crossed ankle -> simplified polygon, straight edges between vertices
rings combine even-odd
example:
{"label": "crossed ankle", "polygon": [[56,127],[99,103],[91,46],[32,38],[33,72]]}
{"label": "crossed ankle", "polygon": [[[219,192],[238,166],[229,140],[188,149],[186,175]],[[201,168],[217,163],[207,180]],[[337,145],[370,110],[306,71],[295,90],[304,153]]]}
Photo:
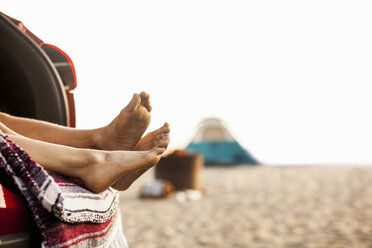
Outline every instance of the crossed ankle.
{"label": "crossed ankle", "polygon": [[88,146],[92,149],[103,150],[107,150],[105,147],[105,140],[107,140],[107,135],[105,129],[105,127],[101,128],[100,128],[92,130],[91,137],[89,143],[90,145]]}

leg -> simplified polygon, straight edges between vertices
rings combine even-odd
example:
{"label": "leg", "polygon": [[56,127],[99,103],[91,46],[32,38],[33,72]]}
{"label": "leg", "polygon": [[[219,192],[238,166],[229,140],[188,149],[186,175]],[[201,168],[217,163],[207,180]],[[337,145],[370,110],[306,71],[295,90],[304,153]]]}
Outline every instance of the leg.
{"label": "leg", "polygon": [[[96,148],[106,150],[127,150],[146,151],[152,149],[157,142],[161,142],[166,150],[169,143],[169,126],[167,123],[162,127],[148,134],[140,140],[140,138],[149,124],[151,107],[148,94],[143,91],[140,95],[134,94],[132,100],[110,124],[103,128],[88,130],[81,130],[64,127],[45,122],[23,118],[15,117],[0,113],[0,121],[2,120],[13,128],[19,133],[31,138],[43,141],[75,147],[86,148]],[[141,175],[151,167],[138,169],[134,172],[125,174],[112,186],[119,190],[125,190]]]}
{"label": "leg", "polygon": [[14,141],[19,145],[37,162],[47,169],[68,176],[80,178],[85,184],[86,188],[94,192],[98,193],[103,191],[114,184],[120,177],[134,172],[140,169],[147,169],[154,165],[158,162],[168,143],[164,139],[161,143],[160,141],[148,151],[105,151],[76,148],[30,139],[15,133],[1,123],[0,130],[5,133]]}
{"label": "leg", "polygon": [[[163,127],[157,130],[150,133],[143,138],[141,140],[145,139],[143,143],[137,148],[143,151],[144,151],[153,146],[156,144],[158,144],[166,149],[170,141],[169,136],[169,127],[167,123],[163,125]],[[129,173],[121,176],[112,186],[114,188],[121,191],[126,189],[139,177],[147,171],[150,167],[145,167],[138,169],[132,173]]]}
{"label": "leg", "polygon": [[94,136],[96,132],[95,130],[81,130],[62,126],[47,122],[34,119],[19,117],[12,116],[4,113],[0,113],[0,121],[12,130],[17,133],[29,138],[52,143],[82,148],[94,148]]}
{"label": "leg", "polygon": [[88,148],[110,150],[132,150],[139,140],[148,126],[150,121],[150,115],[151,107],[148,94],[144,92],[140,94],[135,94],[130,102],[110,124],[102,128],[87,130],[83,130],[61,126],[42,121],[12,116],[4,113],[0,113],[0,121],[14,131],[28,138],[44,141],[52,143],[81,148]]}

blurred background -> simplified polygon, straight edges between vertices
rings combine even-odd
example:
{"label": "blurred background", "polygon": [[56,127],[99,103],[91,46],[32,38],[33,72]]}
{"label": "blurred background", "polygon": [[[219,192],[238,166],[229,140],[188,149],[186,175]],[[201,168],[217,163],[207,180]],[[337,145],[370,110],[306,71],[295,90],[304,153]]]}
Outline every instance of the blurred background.
{"label": "blurred background", "polygon": [[29,29],[44,41],[59,46],[73,59],[77,73],[78,83],[75,93],[78,128],[93,128],[108,124],[130,100],[134,92],[146,91],[151,94],[153,110],[149,131],[158,128],[167,120],[172,128],[170,150],[178,150],[182,161],[182,150],[188,145],[195,145],[201,129],[199,125],[206,118],[219,118],[228,132],[226,140],[235,141],[263,166],[205,166],[202,162],[193,160],[184,169],[181,180],[189,180],[191,190],[180,190],[169,195],[169,185],[159,183],[167,191],[158,199],[145,199],[146,187],[151,190],[160,174],[170,177],[172,168],[176,174],[181,171],[181,162],[172,164],[164,157],[156,168],[165,168],[162,172],[151,170],[120,195],[124,231],[132,247],[284,247],[372,247],[372,219],[372,130],[371,99],[372,73],[372,3],[367,1],[149,1],[80,1],[66,0],[60,3],[45,1],[2,1],[0,11],[23,22]]}
{"label": "blurred background", "polygon": [[77,127],[88,128],[106,125],[126,105],[134,92],[146,91],[152,95],[153,113],[150,129],[155,129],[168,120],[172,127],[171,148],[185,148],[195,132],[198,122],[207,117],[217,117],[225,121],[236,139],[259,160],[267,164],[370,164],[372,160],[370,149],[372,145],[372,123],[370,90],[372,78],[371,70],[372,62],[371,3],[366,1],[191,1],[83,1],[66,0],[59,4],[42,1],[1,1],[1,11],[23,22],[29,29],[46,42],[57,45],[69,54],[75,64],[78,80],[78,87],[75,92],[77,112]]}

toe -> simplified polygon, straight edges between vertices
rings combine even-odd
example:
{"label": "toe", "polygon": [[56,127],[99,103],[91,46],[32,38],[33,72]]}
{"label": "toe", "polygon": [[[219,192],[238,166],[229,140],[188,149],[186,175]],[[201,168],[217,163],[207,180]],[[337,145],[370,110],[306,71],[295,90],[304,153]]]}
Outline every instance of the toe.
{"label": "toe", "polygon": [[147,93],[143,91],[140,93],[141,99],[141,103],[149,112],[153,109],[152,108],[150,104],[150,95]]}
{"label": "toe", "polygon": [[169,144],[170,140],[169,136],[167,136],[163,137],[160,141],[159,140],[158,147],[163,147],[161,148],[167,149],[167,148]]}
{"label": "toe", "polygon": [[135,92],[132,98],[132,99],[127,106],[128,109],[130,110],[134,110],[139,106],[141,102],[141,97],[137,94]]}
{"label": "toe", "polygon": [[142,103],[144,105],[149,105],[150,103],[150,95],[144,91],[143,90],[140,94]]}
{"label": "toe", "polygon": [[153,131],[153,136],[154,134],[155,139],[157,139],[157,140],[162,138],[165,135],[169,135],[170,130],[169,126],[164,126],[160,127],[160,128]]}
{"label": "toe", "polygon": [[153,107],[149,104],[150,105],[145,106],[148,111],[151,112],[152,108]]}
{"label": "toe", "polygon": [[170,131],[170,127],[168,123],[166,123],[168,122],[164,123],[163,127],[161,128],[162,132],[169,133]]}

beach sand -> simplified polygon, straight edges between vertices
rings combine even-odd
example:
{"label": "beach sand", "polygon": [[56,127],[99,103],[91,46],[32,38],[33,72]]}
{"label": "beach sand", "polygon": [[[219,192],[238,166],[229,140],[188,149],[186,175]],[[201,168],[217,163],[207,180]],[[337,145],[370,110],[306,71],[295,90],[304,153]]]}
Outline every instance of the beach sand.
{"label": "beach sand", "polygon": [[139,189],[144,183],[153,181],[153,170],[141,177],[128,191],[120,193],[124,232],[132,248],[158,248],[237,247],[284,247],[288,248],[295,247],[372,247],[372,167],[320,166],[259,166],[253,167],[239,166],[227,168],[208,167],[203,170],[202,179],[205,196],[199,201],[178,202],[175,197],[159,200],[143,200],[138,198]]}

